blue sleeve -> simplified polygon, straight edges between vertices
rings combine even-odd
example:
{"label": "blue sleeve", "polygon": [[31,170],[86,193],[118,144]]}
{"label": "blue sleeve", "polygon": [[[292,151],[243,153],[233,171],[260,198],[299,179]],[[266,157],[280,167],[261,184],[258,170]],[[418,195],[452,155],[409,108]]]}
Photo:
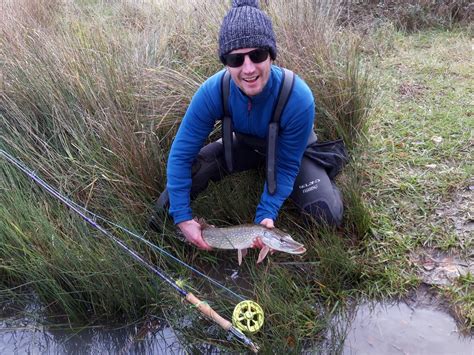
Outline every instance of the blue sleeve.
{"label": "blue sleeve", "polygon": [[279,210],[284,202],[292,192],[295,180],[300,168],[302,157],[307,145],[308,138],[313,128],[315,107],[313,96],[309,89],[304,83],[305,88],[303,97],[297,94],[295,98],[289,101],[285,111],[288,111],[281,120],[280,131],[277,147],[277,158],[276,173],[277,189],[274,195],[269,195],[266,182],[256,213],[255,223],[260,223],[263,219],[268,218],[276,220]]}
{"label": "blue sleeve", "polygon": [[222,73],[217,73],[206,81],[198,90],[192,99],[190,104],[179,128],[171,148],[167,165],[167,186],[170,202],[170,207],[169,211],[173,219],[175,224],[188,220],[193,219],[190,203],[190,194],[192,181],[191,176],[191,167],[198,153],[215,124],[216,120],[222,116],[220,80]]}

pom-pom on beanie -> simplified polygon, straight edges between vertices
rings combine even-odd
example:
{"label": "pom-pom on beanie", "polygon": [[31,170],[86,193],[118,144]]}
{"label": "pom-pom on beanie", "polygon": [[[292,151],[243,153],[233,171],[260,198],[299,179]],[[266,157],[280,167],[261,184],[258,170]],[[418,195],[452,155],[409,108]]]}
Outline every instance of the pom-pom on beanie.
{"label": "pom-pom on beanie", "polygon": [[228,12],[224,18],[220,29],[219,38],[219,59],[224,63],[224,55],[236,49],[247,48],[268,48],[272,59],[275,60],[277,52],[275,36],[270,18],[264,12],[260,10],[258,0],[232,0],[232,7]]}

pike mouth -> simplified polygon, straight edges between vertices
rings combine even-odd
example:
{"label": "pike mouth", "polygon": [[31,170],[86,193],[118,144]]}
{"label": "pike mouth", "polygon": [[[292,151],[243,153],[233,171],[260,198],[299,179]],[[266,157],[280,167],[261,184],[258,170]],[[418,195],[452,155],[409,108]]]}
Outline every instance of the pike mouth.
{"label": "pike mouth", "polygon": [[302,254],[306,252],[306,248],[303,246],[301,246],[295,249],[293,249],[291,253],[294,254]]}
{"label": "pike mouth", "polygon": [[302,245],[298,245],[300,246],[296,246],[293,248],[290,247],[274,249],[276,250],[290,254],[302,254],[306,252],[307,251],[305,247]]}

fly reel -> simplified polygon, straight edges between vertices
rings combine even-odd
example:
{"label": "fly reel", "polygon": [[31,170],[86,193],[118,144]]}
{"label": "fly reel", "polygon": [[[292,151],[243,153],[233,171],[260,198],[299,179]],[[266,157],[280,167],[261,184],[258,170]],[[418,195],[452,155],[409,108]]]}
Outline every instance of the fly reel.
{"label": "fly reel", "polygon": [[255,302],[248,300],[238,303],[234,309],[232,319],[233,325],[238,329],[243,332],[252,334],[258,332],[262,326],[264,322],[264,314],[263,310],[260,305]]}

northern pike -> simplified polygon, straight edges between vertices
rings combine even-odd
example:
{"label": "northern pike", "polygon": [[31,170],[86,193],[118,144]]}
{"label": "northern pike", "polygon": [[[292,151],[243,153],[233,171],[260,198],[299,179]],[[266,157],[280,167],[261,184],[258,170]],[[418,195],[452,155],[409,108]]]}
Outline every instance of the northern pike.
{"label": "northern pike", "polygon": [[201,224],[202,236],[205,242],[210,246],[217,249],[237,249],[238,253],[238,261],[240,266],[243,257],[247,254],[247,249],[255,246],[260,241],[263,246],[258,257],[257,263],[262,262],[270,250],[282,251],[291,254],[301,254],[307,251],[303,245],[297,242],[288,234],[276,228],[269,229],[262,225],[252,224],[247,224],[220,228],[207,224],[201,220],[197,221]]}

